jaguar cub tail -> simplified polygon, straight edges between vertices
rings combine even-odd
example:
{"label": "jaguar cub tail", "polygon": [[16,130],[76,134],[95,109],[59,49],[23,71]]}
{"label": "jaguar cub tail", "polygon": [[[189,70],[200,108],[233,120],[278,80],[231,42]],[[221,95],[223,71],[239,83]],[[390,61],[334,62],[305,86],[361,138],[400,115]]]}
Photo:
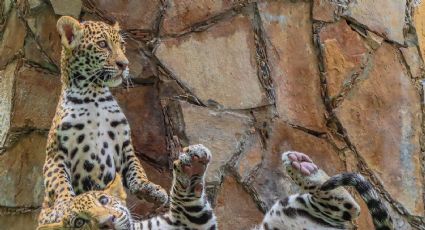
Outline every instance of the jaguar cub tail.
{"label": "jaguar cub tail", "polygon": [[334,176],[321,185],[320,190],[325,191],[329,191],[341,186],[350,186],[355,188],[366,203],[373,220],[374,225],[377,230],[393,230],[394,228],[392,220],[387,209],[374,189],[370,182],[358,173],[343,173]]}

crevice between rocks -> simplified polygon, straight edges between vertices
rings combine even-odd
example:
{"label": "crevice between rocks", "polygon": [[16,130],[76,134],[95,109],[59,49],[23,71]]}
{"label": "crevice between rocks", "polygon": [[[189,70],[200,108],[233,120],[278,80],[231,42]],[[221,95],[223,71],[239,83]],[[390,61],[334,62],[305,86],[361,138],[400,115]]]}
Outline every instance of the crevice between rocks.
{"label": "crevice between rocks", "polygon": [[[32,63],[32,62],[26,60],[26,64],[27,63],[32,66],[37,68],[42,69],[54,75],[60,74],[60,71],[58,67],[50,56],[43,50],[41,45],[39,41],[36,36],[31,29],[26,19],[25,20],[25,15],[26,13],[21,11],[20,9],[17,9],[19,19],[24,23],[27,33],[28,34],[25,36],[29,36],[34,40],[38,50],[48,59],[49,64],[53,66],[55,68],[53,69],[49,69],[42,66],[36,63]],[[24,46],[25,48],[25,43]]]}
{"label": "crevice between rocks", "polygon": [[249,6],[252,1],[248,0],[247,0],[236,3],[233,7],[229,9],[211,16],[201,21],[195,23],[179,32],[180,33],[171,33],[159,35],[161,39],[174,38],[179,38],[191,33],[201,32],[206,30],[217,23],[231,18],[241,13],[244,8],[248,6]]}
{"label": "crevice between rocks", "polygon": [[[330,130],[334,130],[337,135],[336,138],[342,138],[342,140],[350,150],[354,153],[357,160],[357,164],[358,170],[370,180],[374,184],[376,189],[382,197],[386,199],[397,212],[405,218],[413,226],[421,230],[420,226],[424,226],[425,218],[411,215],[404,206],[393,198],[391,196],[385,189],[382,183],[374,173],[368,166],[365,159],[360,155],[357,149],[351,141],[346,130],[337,116],[334,111],[335,106],[328,93],[327,78],[327,73],[325,67],[323,51],[322,51],[319,34],[323,24],[319,22],[315,22],[313,25],[313,29],[314,43],[317,51],[318,57],[319,72],[320,76],[322,100],[323,100],[327,114],[326,113],[327,126]],[[398,47],[403,45],[390,41],[389,43]],[[352,20],[350,21],[361,27],[365,27]],[[367,66],[372,62],[368,59]],[[368,72],[364,70],[362,74],[366,74]],[[355,85],[356,81],[354,81],[352,85]],[[360,79],[357,76],[355,80]],[[344,91],[341,93],[347,94],[348,92],[344,93]],[[353,88],[350,86],[349,90]],[[369,57],[370,59],[374,57]],[[351,19],[345,18],[349,20]]]}
{"label": "crevice between rocks", "polygon": [[273,79],[272,80],[270,66],[268,61],[268,57],[265,37],[264,30],[259,11],[257,4],[252,4],[253,12],[253,18],[252,23],[254,31],[254,38],[256,47],[257,63],[257,75],[260,82],[263,88],[266,92],[266,95],[268,99],[270,104],[272,104],[276,109],[276,96]]}

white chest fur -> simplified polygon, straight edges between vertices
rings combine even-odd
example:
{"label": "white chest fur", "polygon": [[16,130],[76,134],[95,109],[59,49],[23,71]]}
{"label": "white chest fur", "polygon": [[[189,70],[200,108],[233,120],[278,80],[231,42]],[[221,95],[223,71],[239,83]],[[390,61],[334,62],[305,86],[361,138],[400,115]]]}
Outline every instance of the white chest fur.
{"label": "white chest fur", "polygon": [[72,178],[73,187],[77,194],[81,192],[93,189],[102,189],[113,179],[116,171],[120,171],[122,166],[121,161],[123,154],[122,149],[123,143],[130,140],[130,129],[125,116],[107,88],[94,92],[84,93],[68,91],[63,95],[64,99],[62,105],[63,112],[57,134],[60,141],[60,147],[67,151],[66,160],[69,167],[69,172]]}

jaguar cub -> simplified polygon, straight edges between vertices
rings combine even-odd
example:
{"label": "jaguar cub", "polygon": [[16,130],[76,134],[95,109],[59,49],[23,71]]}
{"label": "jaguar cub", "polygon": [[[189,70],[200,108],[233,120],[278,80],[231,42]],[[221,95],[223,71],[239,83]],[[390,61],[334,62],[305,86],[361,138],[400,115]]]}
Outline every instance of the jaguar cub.
{"label": "jaguar cub", "polygon": [[102,191],[89,191],[68,200],[61,205],[48,208],[52,210],[43,209],[42,212],[55,213],[60,212],[64,214],[58,220],[46,218],[42,219],[37,229],[38,230],[47,230],[74,229],[85,230],[108,229],[125,230],[132,229],[133,224],[129,210],[125,206],[126,195],[120,175],[116,175],[113,181]]}
{"label": "jaguar cub", "polygon": [[295,151],[285,152],[282,156],[282,162],[283,168],[287,173],[304,191],[305,193],[295,194],[276,202],[266,214],[261,225],[257,229],[262,230],[277,229],[300,230],[314,230],[349,229],[353,228],[351,221],[358,217],[360,213],[360,207],[346,190],[339,186],[353,186],[359,193],[368,206],[371,215],[376,229],[381,230],[390,230],[394,229],[391,218],[386,208],[373,188],[371,184],[360,175],[353,173],[346,173],[340,174],[330,177],[323,171],[318,168],[307,155]]}
{"label": "jaguar cub", "polygon": [[92,191],[81,194],[72,199],[62,210],[64,214],[58,222],[54,223],[44,223],[39,226],[38,230],[86,229],[95,230],[99,229],[134,230],[146,229],[153,230],[189,229],[206,230],[212,230],[216,229],[216,218],[211,207],[206,198],[204,192],[204,175],[211,158],[210,151],[201,145],[195,145],[187,147],[184,153],[180,155],[179,159],[174,162],[173,177],[173,182],[170,194],[171,207],[168,213],[139,222],[133,223],[130,213],[125,205],[125,194],[118,174],[113,183],[104,191]]}
{"label": "jaguar cub", "polygon": [[[140,198],[160,204],[166,203],[168,199],[167,193],[159,186],[149,181],[133,149],[129,124],[125,116],[109,90],[109,86],[117,86],[128,77],[128,61],[125,55],[124,41],[118,24],[111,26],[102,22],[88,21],[81,23],[71,17],[65,16],[58,19],[57,28],[61,37],[62,46],[61,63],[61,75],[62,89],[60,98],[48,137],[46,159],[44,167],[44,179],[45,192],[43,208],[47,209],[57,205],[64,205],[74,196],[88,191],[104,189],[119,173],[122,177],[124,185],[134,194]],[[49,214],[59,219],[60,213]]]}

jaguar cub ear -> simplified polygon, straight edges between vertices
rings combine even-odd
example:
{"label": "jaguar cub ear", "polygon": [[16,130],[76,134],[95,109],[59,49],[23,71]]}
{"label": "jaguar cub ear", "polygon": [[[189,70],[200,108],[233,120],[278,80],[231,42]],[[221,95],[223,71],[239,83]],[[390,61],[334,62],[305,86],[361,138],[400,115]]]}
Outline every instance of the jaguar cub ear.
{"label": "jaguar cub ear", "polygon": [[68,49],[72,49],[76,47],[80,41],[81,38],[83,34],[83,28],[79,21],[69,16],[62,16],[57,22],[57,29],[61,37],[61,41],[63,46]]}
{"label": "jaguar cub ear", "polygon": [[115,21],[114,25],[112,26],[116,31],[120,31],[121,29],[119,24],[118,21]]}
{"label": "jaguar cub ear", "polygon": [[122,180],[120,175],[116,173],[115,178],[106,188],[104,192],[110,195],[118,198],[125,203],[127,197],[126,192],[122,183]]}

